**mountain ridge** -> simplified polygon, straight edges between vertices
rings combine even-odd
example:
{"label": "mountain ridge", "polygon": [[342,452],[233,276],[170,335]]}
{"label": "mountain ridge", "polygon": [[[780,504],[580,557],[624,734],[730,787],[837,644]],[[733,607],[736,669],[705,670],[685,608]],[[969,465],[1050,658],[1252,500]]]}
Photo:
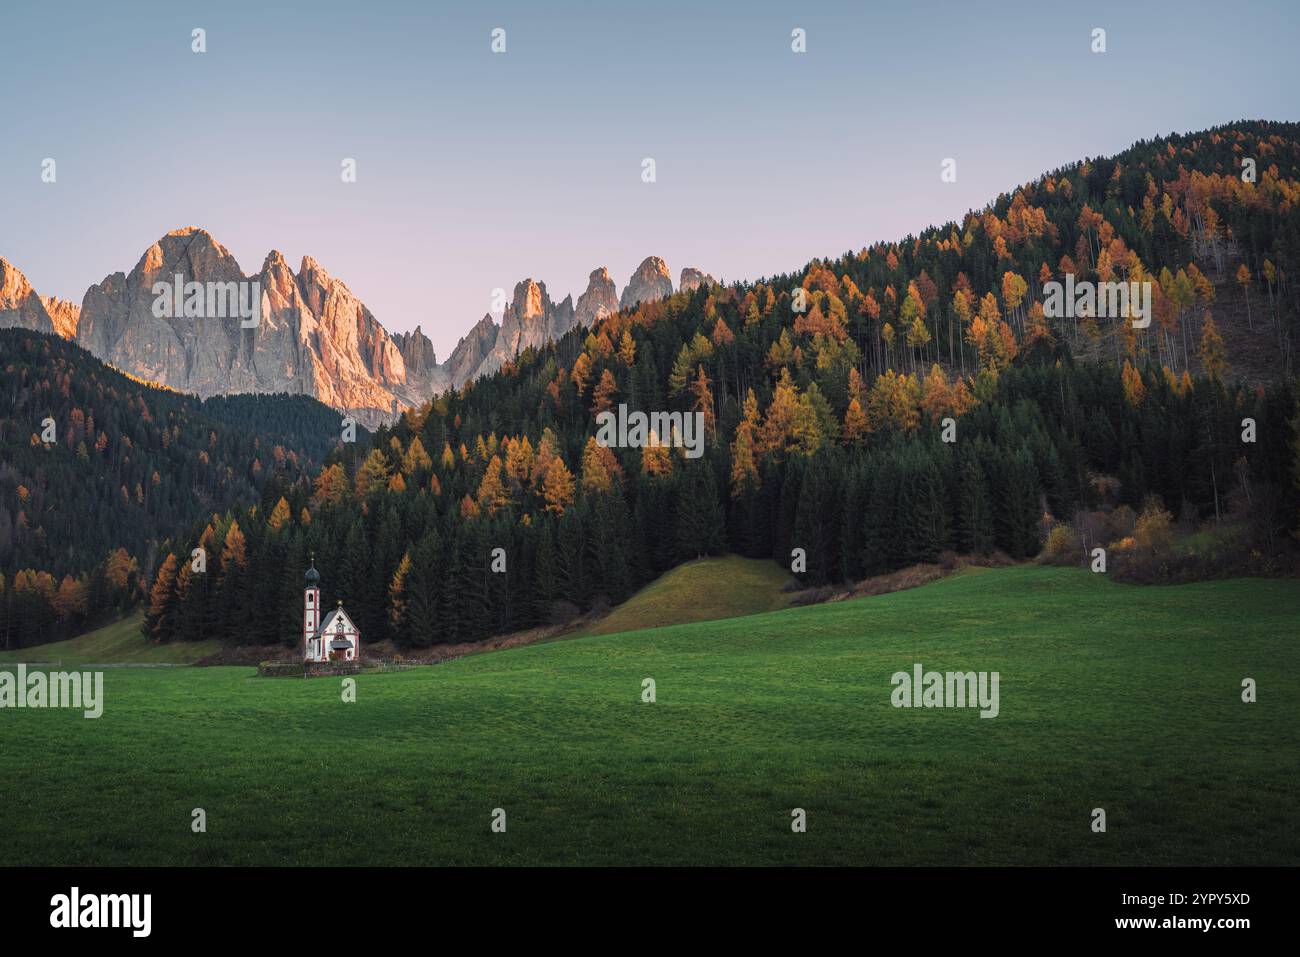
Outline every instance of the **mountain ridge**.
{"label": "mountain ridge", "polygon": [[[660,299],[674,291],[662,258],[651,256],[638,265],[621,296],[606,266],[591,271],[586,289],[575,302],[571,294],[555,303],[541,280],[521,279],[498,324],[489,313],[469,328],[441,364],[421,325],[408,332],[390,333],[351,289],[310,255],[304,255],[296,272],[278,249],[270,249],[257,273],[245,273],[233,254],[203,227],[189,226],[171,230],[145,250],[130,272],[113,272],[88,288],[80,303],[39,295],[18,267],[0,258],[0,327],[22,327],[72,340],[127,374],[201,396],[281,392],[312,396],[373,426],[450,389],[496,371],[529,348],[538,348],[578,327],[587,328],[626,305]],[[260,294],[256,322],[247,327],[226,315],[159,315],[157,283],[176,283],[178,275],[185,291],[173,294],[176,305],[190,300],[190,283],[202,284],[211,303],[213,286]],[[681,272],[691,289],[712,278],[689,266]]]}

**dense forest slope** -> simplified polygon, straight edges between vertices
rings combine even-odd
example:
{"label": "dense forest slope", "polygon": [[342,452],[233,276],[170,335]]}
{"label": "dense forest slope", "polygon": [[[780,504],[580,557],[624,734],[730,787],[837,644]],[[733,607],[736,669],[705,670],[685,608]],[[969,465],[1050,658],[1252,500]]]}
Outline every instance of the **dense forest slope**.
{"label": "dense forest slope", "polygon": [[[156,563],[145,628],[158,641],[220,635],[247,642],[293,641],[300,626],[301,570],[314,552],[328,601],[343,600],[366,638],[414,645],[471,640],[616,601],[681,561],[726,551],[776,559],[811,584],[859,578],[957,551],[1030,557],[1047,544],[1055,560],[1085,561],[1094,545],[1111,548],[1114,574],[1156,580],[1282,568],[1297,512],[1292,345],[1296,341],[1300,229],[1300,126],[1244,121],[1205,132],[1141,142],[1123,153],[1056,170],[951,223],[754,283],[700,288],[618,311],[404,416],[357,461],[335,460],[258,508],[213,516]],[[701,457],[662,447],[605,448],[595,440],[597,414],[620,407],[700,415],[706,436]],[[1149,282],[1152,321],[1145,327],[1092,312],[1060,319],[1045,308],[1051,282]],[[202,576],[187,571],[190,550],[200,544],[221,559]],[[1208,536],[1194,554],[1167,552],[1173,531]]]}
{"label": "dense forest slope", "polygon": [[179,530],[238,504],[253,505],[315,471],[341,437],[340,416],[307,396],[221,396],[204,401],[139,382],[103,364],[84,350],[57,337],[19,329],[0,329],[0,647],[12,647],[70,634],[136,604],[160,554]]}

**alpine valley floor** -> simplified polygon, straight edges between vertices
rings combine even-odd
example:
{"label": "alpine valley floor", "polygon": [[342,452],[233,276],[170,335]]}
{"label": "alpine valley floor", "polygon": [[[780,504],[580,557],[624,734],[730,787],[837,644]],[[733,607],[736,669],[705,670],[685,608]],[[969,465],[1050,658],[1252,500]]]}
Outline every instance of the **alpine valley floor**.
{"label": "alpine valley floor", "polygon": [[[1294,636],[1300,581],[1242,579],[1168,587],[1124,586],[1080,570],[1023,566],[966,572],[911,591],[746,617],[539,644],[397,673],[361,675],[355,703],[343,703],[338,679],[259,679],[251,668],[108,669],[104,677],[104,715],[93,721],[72,710],[0,710],[0,865],[261,864],[1294,864],[1300,861],[1296,782],[1300,777],[1300,653]],[[974,709],[894,709],[890,676],[919,662],[927,669],[1000,672],[1000,714],[987,721]],[[1258,703],[1242,703],[1242,679],[1257,681]],[[807,833],[791,832],[793,808],[807,810]],[[494,808],[506,810],[506,833],[489,829]],[[206,811],[206,834],[191,831],[193,809]],[[1092,831],[1093,808],[1106,810],[1107,832]],[[642,702],[642,681],[654,678],[657,701]]]}

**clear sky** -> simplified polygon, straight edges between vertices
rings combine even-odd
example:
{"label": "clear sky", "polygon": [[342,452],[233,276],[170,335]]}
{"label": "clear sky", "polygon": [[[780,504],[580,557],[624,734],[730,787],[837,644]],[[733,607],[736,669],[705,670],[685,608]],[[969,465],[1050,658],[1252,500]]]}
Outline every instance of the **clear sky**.
{"label": "clear sky", "polygon": [[[591,269],[606,264],[620,289],[645,255],[663,256],[674,277],[690,264],[726,280],[761,277],[954,218],[1042,172],[1085,156],[1110,154],[1139,139],[1247,118],[1300,119],[1300,2],[856,2],[550,2],[478,3],[227,0],[223,3],[2,1],[0,79],[7,114],[0,137],[0,250],[42,293],[76,300],[111,271],[129,271],[152,241],[182,225],[206,227],[253,274],[273,247],[295,266],[306,253],[348,284],[391,332],[424,326],[441,359],[491,304],[492,290],[530,276],[545,281],[554,299],[582,292]],[[1107,53],[1089,50],[1093,27],[1107,29]],[[206,29],[207,53],[191,53],[191,29]],[[357,159],[357,183],[340,181],[343,158]],[[940,163],[957,159],[957,183],[940,182]],[[492,54],[490,32],[504,27],[508,52]],[[791,53],[791,30],[806,30],[807,53]],[[57,183],[41,183],[41,161],[57,161]],[[656,160],[657,183],[640,180],[645,157]]]}

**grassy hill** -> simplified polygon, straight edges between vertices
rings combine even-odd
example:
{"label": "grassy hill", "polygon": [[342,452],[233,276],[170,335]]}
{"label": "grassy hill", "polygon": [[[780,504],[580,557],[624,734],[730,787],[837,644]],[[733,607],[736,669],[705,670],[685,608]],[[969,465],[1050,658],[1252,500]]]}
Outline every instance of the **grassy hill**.
{"label": "grassy hill", "polygon": [[172,663],[189,664],[218,650],[221,643],[215,640],[156,645],[146,641],[140,630],[142,615],[137,614],[72,639],[27,647],[12,651],[0,651],[0,664],[23,662],[60,662],[66,665],[79,664]]}
{"label": "grassy hill", "polygon": [[[105,712],[97,721],[71,711],[7,711],[0,774],[0,864],[1049,864],[1279,864],[1299,861],[1295,781],[1300,773],[1300,654],[1293,633],[1300,581],[1245,579],[1160,588],[1124,586],[1081,570],[1022,566],[966,572],[911,591],[734,619],[537,645],[399,673],[360,675],[356,703],[343,703],[338,680],[258,679],[251,668],[115,670],[105,674]],[[928,669],[1000,672],[1000,715],[989,721],[970,709],[892,708],[890,676],[918,662]],[[791,833],[791,809],[807,809],[808,833]],[[1244,677],[1258,681],[1259,703],[1240,701]],[[507,810],[508,832],[490,833],[492,809]],[[1106,809],[1108,832],[1090,831],[1092,809]],[[207,811],[207,834],[190,832],[195,807]],[[658,684],[655,704],[640,700],[647,676]]]}
{"label": "grassy hill", "polygon": [[791,578],[772,562],[733,556],[701,559],[677,566],[612,610],[609,615],[578,633],[585,635],[599,635],[736,617],[784,608],[789,605],[789,596],[781,592],[782,585]]}

